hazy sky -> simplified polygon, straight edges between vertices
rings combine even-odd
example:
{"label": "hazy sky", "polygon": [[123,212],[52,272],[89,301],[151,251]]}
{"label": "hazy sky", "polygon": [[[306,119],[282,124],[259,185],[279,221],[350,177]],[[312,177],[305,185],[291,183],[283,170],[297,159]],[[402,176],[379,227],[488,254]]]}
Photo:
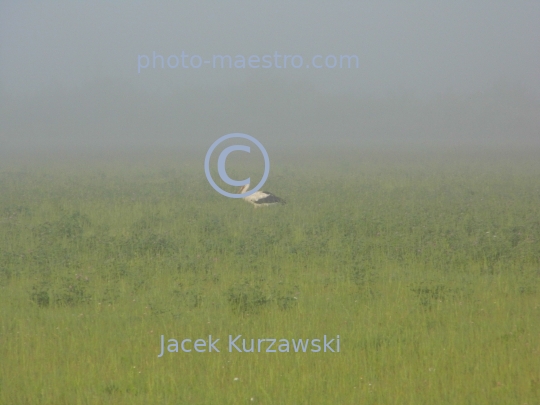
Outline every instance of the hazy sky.
{"label": "hazy sky", "polygon": [[[206,149],[217,138],[231,132],[249,133],[265,144],[287,149],[303,145],[359,145],[365,143],[402,144],[432,142],[520,143],[540,140],[540,1],[530,1],[381,1],[226,1],[228,2],[70,1],[0,1],[0,148],[67,147],[149,145],[191,145]],[[215,55],[231,55],[231,63],[244,60],[245,66],[222,67]],[[350,69],[344,55],[352,59]]]}
{"label": "hazy sky", "polygon": [[[451,92],[472,92],[502,81],[527,87],[536,97],[540,97],[540,1],[381,1],[291,2],[231,1],[125,2],[108,0],[103,2],[77,1],[0,1],[0,78],[3,89],[12,92],[32,92],[48,85],[79,85],[103,76],[126,80],[146,88],[167,89],[173,84],[209,85],[234,83],[261,76],[282,77],[305,80],[327,90],[361,90],[374,94],[412,92],[420,96]],[[303,56],[304,67],[296,69],[214,69],[204,65],[198,69],[147,69],[137,74],[138,54],[180,55],[182,51],[209,59],[215,54],[243,55],[286,54]],[[324,57],[328,55],[358,55],[359,69],[321,69],[305,68],[311,58],[318,54]]]}

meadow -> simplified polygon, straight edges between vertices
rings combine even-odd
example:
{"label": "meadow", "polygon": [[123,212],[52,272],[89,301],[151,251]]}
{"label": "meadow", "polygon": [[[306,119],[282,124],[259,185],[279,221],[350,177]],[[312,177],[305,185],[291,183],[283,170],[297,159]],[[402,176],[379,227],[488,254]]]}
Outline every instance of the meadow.
{"label": "meadow", "polygon": [[[288,201],[284,206],[255,209],[244,201],[225,198],[208,186],[199,156],[182,159],[166,157],[4,160],[0,165],[0,404],[395,404],[540,404],[540,151],[516,152],[497,150],[489,152],[460,151],[326,154],[302,158],[276,157],[265,188]],[[251,338],[308,339],[340,336],[340,352],[228,353],[226,342],[229,335]],[[166,353],[159,358],[161,334],[167,339],[221,338],[220,353]]]}

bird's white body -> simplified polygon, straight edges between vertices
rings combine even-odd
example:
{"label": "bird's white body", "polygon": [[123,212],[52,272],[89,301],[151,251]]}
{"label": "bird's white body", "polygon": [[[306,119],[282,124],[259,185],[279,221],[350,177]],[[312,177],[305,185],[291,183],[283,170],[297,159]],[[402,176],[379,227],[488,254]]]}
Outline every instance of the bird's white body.
{"label": "bird's white body", "polygon": [[[248,196],[242,198],[256,207],[260,207],[265,206],[280,204],[285,204],[284,200],[266,191],[258,191]],[[239,194],[245,193],[249,188],[249,184],[240,187]]]}

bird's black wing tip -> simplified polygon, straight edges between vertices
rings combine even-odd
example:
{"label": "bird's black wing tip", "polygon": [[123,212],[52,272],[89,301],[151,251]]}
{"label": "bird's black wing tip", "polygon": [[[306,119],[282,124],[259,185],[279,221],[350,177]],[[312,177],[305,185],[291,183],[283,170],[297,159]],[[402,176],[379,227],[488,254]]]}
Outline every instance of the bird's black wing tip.
{"label": "bird's black wing tip", "polygon": [[[255,203],[258,204],[275,204],[279,203],[284,204],[287,203],[282,199],[278,197],[271,194],[266,197],[262,199],[257,200]],[[266,192],[266,193],[270,194],[267,192]]]}

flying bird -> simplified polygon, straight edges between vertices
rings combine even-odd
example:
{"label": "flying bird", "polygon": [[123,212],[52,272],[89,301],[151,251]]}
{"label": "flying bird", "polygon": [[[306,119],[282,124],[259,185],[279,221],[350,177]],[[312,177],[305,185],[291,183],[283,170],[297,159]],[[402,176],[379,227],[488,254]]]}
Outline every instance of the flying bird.
{"label": "flying bird", "polygon": [[[242,198],[256,207],[266,206],[280,204],[285,204],[286,202],[282,199],[269,192],[265,191],[258,191],[248,196]],[[245,193],[249,189],[250,183],[240,187],[238,193],[241,194]]]}

